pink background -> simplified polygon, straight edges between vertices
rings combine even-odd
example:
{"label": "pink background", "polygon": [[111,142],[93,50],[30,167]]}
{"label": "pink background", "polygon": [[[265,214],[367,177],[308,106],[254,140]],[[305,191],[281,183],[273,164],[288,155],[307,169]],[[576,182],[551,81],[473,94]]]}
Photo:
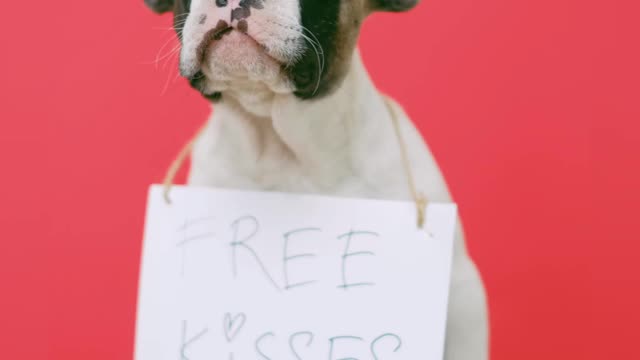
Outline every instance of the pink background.
{"label": "pink background", "polygon": [[[638,207],[640,200],[639,90],[637,8],[622,1],[524,0],[425,0],[415,12],[401,15],[376,15],[366,24],[361,45],[366,63],[379,87],[401,101],[429,142],[445,174],[465,220],[470,250],[485,278],[491,307],[493,360],[586,359],[639,359],[638,334],[640,294]],[[0,236],[0,340],[3,359],[99,360],[132,358],[138,270],[146,190],[150,183],[160,181],[169,161],[210,112],[207,104],[180,79],[174,82],[175,64],[150,66],[162,44],[172,37],[169,17],[156,17],[144,8],[142,1],[69,1],[61,2],[9,1],[1,10],[2,52],[0,59]]]}

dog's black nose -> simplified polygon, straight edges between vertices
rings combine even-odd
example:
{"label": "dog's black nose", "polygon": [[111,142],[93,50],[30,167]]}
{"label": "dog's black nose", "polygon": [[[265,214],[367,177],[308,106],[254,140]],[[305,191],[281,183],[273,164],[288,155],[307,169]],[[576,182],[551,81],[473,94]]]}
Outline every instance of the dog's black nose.
{"label": "dog's black nose", "polygon": [[228,5],[228,0],[216,0],[216,5],[219,7],[224,7]]}

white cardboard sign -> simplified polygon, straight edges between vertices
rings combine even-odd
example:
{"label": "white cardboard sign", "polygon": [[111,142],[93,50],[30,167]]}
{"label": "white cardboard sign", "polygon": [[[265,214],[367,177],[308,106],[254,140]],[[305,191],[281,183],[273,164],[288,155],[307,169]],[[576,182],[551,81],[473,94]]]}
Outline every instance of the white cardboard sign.
{"label": "white cardboard sign", "polygon": [[135,360],[442,360],[456,210],[454,204],[430,204],[427,210],[427,223],[424,230],[417,229],[415,204],[407,202],[339,198],[319,196],[177,187],[172,190],[172,205],[165,204],[160,186],[152,186],[149,195],[140,280],[135,353]]}

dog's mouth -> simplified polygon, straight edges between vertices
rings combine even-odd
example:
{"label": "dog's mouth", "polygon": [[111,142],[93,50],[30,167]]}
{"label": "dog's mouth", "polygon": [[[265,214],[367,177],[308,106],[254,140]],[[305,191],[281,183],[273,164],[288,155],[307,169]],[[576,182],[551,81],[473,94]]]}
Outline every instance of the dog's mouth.
{"label": "dog's mouth", "polygon": [[[213,101],[219,96],[218,91],[236,81],[244,81],[241,79],[256,79],[265,74],[279,73],[286,65],[287,61],[270,53],[268,48],[248,33],[248,23],[243,19],[233,26],[221,19],[215,27],[205,33],[192,54],[192,66],[181,68],[182,75],[189,80],[191,86],[197,89],[206,97],[211,97]],[[209,95],[214,89],[218,90]]]}
{"label": "dog's mouth", "polygon": [[210,30],[205,34],[196,51],[197,53],[197,60],[199,64],[204,63],[207,53],[208,48],[212,45],[213,42],[221,40],[224,36],[228,34],[234,30],[226,21],[220,20],[216,26],[216,27]]}
{"label": "dog's mouth", "polygon": [[248,25],[246,20],[239,21],[235,27],[223,20],[220,20],[215,27],[207,32],[203,37],[196,50],[196,61],[200,67],[206,64],[212,49],[226,37],[227,38],[233,33],[240,35],[234,37],[234,47],[237,49],[243,47],[251,47],[257,50],[256,54],[267,57],[272,61],[274,61],[280,65],[284,65],[285,59],[280,59],[270,53],[268,48],[253,37],[248,32]]}

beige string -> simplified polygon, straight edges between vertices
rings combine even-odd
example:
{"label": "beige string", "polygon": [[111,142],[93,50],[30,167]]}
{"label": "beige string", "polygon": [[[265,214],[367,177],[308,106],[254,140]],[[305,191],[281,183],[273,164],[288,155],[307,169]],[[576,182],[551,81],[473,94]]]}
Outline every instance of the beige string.
{"label": "beige string", "polygon": [[163,183],[164,189],[164,198],[167,204],[171,204],[169,194],[174,182],[176,176],[178,172],[182,167],[183,164],[186,159],[191,153],[194,145],[196,141],[199,137],[204,131],[208,123],[205,123],[196,133],[182,148],[176,157],[171,164],[166,173],[164,179]]}
{"label": "beige string", "polygon": [[[401,153],[404,170],[406,175],[409,188],[417,209],[417,226],[423,229],[426,215],[427,198],[417,190],[404,139],[402,135],[397,115],[391,102],[392,100],[385,96],[384,99],[386,105],[391,116]],[[171,202],[169,195],[172,186],[176,175],[181,168],[184,162],[191,152],[195,142],[204,131],[207,124],[205,123],[191,139],[186,143],[173,161],[168,169],[164,179],[164,196],[165,200],[169,205]]]}
{"label": "beige string", "polygon": [[391,117],[401,153],[404,170],[407,177],[408,186],[411,192],[411,194],[416,205],[417,213],[417,224],[419,228],[423,228],[426,216],[426,212],[427,200],[423,193],[419,192],[416,187],[411,165],[403,136],[400,127],[397,114],[390,98],[384,95],[384,100]]}

